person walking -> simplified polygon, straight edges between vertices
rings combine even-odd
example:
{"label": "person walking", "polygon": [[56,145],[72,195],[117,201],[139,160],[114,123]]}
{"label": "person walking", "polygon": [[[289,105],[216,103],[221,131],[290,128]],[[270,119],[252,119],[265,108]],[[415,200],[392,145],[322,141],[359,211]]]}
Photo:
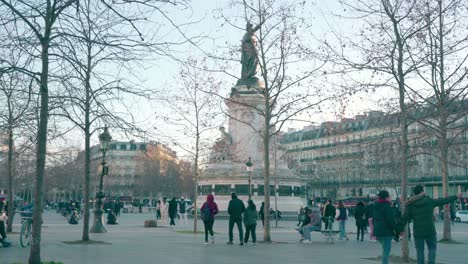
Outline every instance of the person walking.
{"label": "person walking", "polygon": [[251,234],[253,246],[254,245],[256,244],[256,235],[257,215],[256,206],[252,200],[248,200],[248,205],[244,214],[244,220],[245,230],[244,243],[248,243],[249,237]]}
{"label": "person walking", "polygon": [[355,217],[356,224],[357,230],[357,240],[363,241],[364,237],[364,228],[365,230],[367,220],[365,212],[365,207],[362,201],[359,201],[356,206],[354,215]]}
{"label": "person walking", "polygon": [[418,185],[413,188],[414,196],[405,203],[406,209],[402,217],[402,221],[403,227],[408,221],[412,220],[413,224],[413,234],[417,255],[417,263],[421,264],[425,263],[425,255],[424,251],[426,243],[428,249],[428,264],[435,264],[436,259],[437,237],[433,216],[434,207],[445,205],[450,203],[461,197],[461,195],[457,196],[451,196],[446,198],[432,199],[425,194],[423,186]]}
{"label": "person walking", "polygon": [[168,218],[168,205],[166,197],[165,197],[160,200],[160,204],[159,204],[161,215],[161,222],[165,224],[167,224]]}
{"label": "person walking", "polygon": [[337,212],[338,210],[338,217],[335,219],[338,221],[339,225],[340,235],[339,240],[343,240],[344,239],[348,240],[348,238],[346,232],[346,225],[347,215],[347,210],[344,205],[343,201],[340,200],[339,202]]}
{"label": "person walking", "polygon": [[373,212],[373,216],[374,234],[379,242],[381,243],[382,251],[382,264],[389,264],[389,257],[391,249],[391,245],[395,232],[395,217],[394,212],[390,205],[391,199],[388,191],[384,190],[381,190],[378,195],[379,198],[374,206]]}
{"label": "person walking", "polygon": [[177,216],[177,202],[175,197],[173,197],[169,203],[168,208],[168,212],[170,220],[170,226],[175,226],[175,222],[174,220]]}
{"label": "person walking", "polygon": [[262,202],[261,205],[259,212],[259,215],[262,222],[262,226],[264,226],[265,213],[264,210],[264,202]]}
{"label": "person walking", "polygon": [[229,241],[226,243],[232,245],[233,243],[233,232],[234,224],[236,224],[238,228],[240,244],[242,247],[243,243],[243,236],[242,219],[242,215],[245,211],[245,206],[243,202],[237,197],[236,193],[232,193],[231,196],[231,201],[230,201],[228,206],[229,222]]}
{"label": "person walking", "polygon": [[181,197],[179,202],[178,209],[180,217],[180,223],[182,223],[186,225],[188,225],[187,210],[187,203],[184,198],[185,197]]}
{"label": "person walking", "polygon": [[207,245],[208,243],[208,233],[210,233],[211,237],[211,243],[213,244],[215,243],[214,236],[213,228],[215,217],[215,216],[218,212],[218,208],[216,203],[214,201],[214,196],[211,194],[209,194],[206,201],[202,206],[200,210],[201,212],[201,217],[204,224],[205,234],[205,243],[203,244]]}
{"label": "person walking", "polygon": [[366,214],[367,220],[369,227],[369,238],[371,242],[376,242],[376,238],[374,234],[374,226],[373,222],[374,208],[375,204],[374,200],[371,200],[367,206],[366,209]]}
{"label": "person walking", "polygon": [[323,217],[325,224],[325,230],[333,229],[332,228],[332,227],[336,214],[336,210],[334,206],[333,205],[331,200],[328,200],[323,209]]}

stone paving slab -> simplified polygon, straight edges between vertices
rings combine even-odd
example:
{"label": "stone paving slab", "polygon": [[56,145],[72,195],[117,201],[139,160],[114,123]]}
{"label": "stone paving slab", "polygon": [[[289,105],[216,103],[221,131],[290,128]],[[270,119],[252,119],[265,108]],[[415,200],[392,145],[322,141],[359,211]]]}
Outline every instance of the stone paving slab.
{"label": "stone paving slab", "polygon": [[[152,217],[151,215],[131,214],[123,214],[119,219],[120,225],[114,226],[107,226],[108,232],[104,234],[91,234],[92,239],[111,243],[111,245],[69,245],[62,242],[78,240],[81,236],[81,225],[75,226],[68,225],[63,217],[51,212],[45,212],[42,247],[42,259],[50,261],[61,261],[66,264],[123,263],[172,263],[176,264],[201,263],[253,263],[257,264],[286,263],[378,263],[363,258],[376,257],[380,252],[380,245],[369,241],[359,242],[354,240],[356,234],[349,234],[350,241],[338,241],[334,244],[326,244],[321,234],[312,232],[312,244],[302,244],[298,243],[299,236],[294,229],[295,222],[289,221],[280,222],[279,228],[272,228],[272,239],[281,243],[267,244],[259,243],[255,245],[248,244],[243,246],[236,245],[227,245],[227,221],[218,219],[215,223],[216,241],[214,245],[203,245],[204,234],[183,234],[175,231],[191,230],[191,225],[185,226],[150,228],[142,228],[143,221]],[[438,244],[438,261],[449,264],[468,263],[465,253],[468,244],[452,245]],[[26,263],[29,252],[29,248],[23,249],[18,244],[18,234],[10,234],[10,239],[16,244],[11,248],[0,248],[0,263],[10,264],[15,262]],[[468,243],[468,224],[457,224],[454,228],[454,239]],[[400,246],[397,242],[392,247],[392,253],[400,256]],[[354,220],[349,220],[347,226],[348,230],[355,231]],[[257,232],[258,240],[262,240],[263,234],[260,222]],[[413,258],[415,254],[413,244],[409,247]],[[441,224],[437,224],[438,230],[442,228]],[[18,230],[20,226],[16,225],[14,229]],[[234,236],[237,243],[237,232]],[[202,230],[202,222],[198,223]]]}

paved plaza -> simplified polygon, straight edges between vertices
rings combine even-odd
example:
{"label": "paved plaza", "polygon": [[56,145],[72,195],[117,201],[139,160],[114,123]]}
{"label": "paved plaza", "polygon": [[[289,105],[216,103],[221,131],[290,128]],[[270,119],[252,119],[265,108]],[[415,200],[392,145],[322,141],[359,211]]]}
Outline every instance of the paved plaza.
{"label": "paved plaza", "polygon": [[[312,244],[298,244],[299,236],[294,229],[295,221],[281,221],[278,228],[272,228],[272,239],[278,243],[268,244],[261,244],[262,230],[257,231],[260,243],[256,245],[248,244],[240,247],[236,238],[234,245],[227,245],[228,236],[227,231],[227,220],[217,220],[214,227],[216,234],[216,245],[203,245],[203,234],[186,234],[176,231],[190,230],[191,226],[178,225],[174,228],[165,227],[153,228],[143,228],[143,221],[154,217],[149,214],[121,214],[118,226],[107,226],[108,232],[104,234],[92,234],[91,239],[111,243],[95,245],[66,244],[62,241],[74,241],[81,238],[81,225],[75,226],[68,225],[63,217],[53,212],[45,212],[42,245],[42,261],[60,261],[67,264],[110,263],[117,264],[136,263],[178,263],[182,264],[195,263],[237,263],[242,264],[253,263],[257,264],[284,263],[379,263],[365,259],[375,257],[380,253],[379,244],[367,241],[361,242],[356,241],[354,233],[348,234],[350,241],[338,241],[334,244],[326,244],[321,234],[312,233]],[[467,244],[460,244],[448,245],[438,243],[438,262],[447,264],[468,263],[466,255]],[[0,264],[27,263],[29,248],[24,249],[19,246],[17,232],[8,236],[14,244],[11,248],[0,248]],[[468,224],[461,223],[453,226],[453,236],[457,241],[468,243]],[[400,247],[399,243],[393,243],[392,254],[400,256]],[[347,229],[350,233],[355,231],[354,218],[347,223]],[[411,257],[415,258],[415,250],[412,243],[410,247]],[[437,227],[440,236],[442,224],[438,222]],[[19,221],[13,230],[19,231]],[[203,229],[201,221],[198,225]],[[258,227],[261,229],[261,222]]]}

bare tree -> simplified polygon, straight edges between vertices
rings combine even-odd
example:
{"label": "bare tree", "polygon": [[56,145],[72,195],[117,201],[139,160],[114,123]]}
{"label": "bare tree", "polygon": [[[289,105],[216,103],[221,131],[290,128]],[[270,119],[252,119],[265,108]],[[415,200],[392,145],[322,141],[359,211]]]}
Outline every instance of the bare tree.
{"label": "bare tree", "polygon": [[[220,99],[213,95],[218,92],[220,87],[220,82],[215,79],[212,75],[203,70],[207,68],[205,59],[198,60],[190,58],[182,64],[177,80],[180,81],[180,85],[162,93],[158,101],[168,108],[170,113],[170,119],[167,115],[162,118],[165,122],[174,126],[181,136],[171,136],[170,140],[187,154],[189,159],[192,163],[192,167],[191,171],[193,175],[194,189],[194,208],[197,208],[198,181],[201,165],[208,160],[209,149],[208,141],[210,133],[220,122],[216,120],[218,114],[215,107],[220,104]],[[197,210],[194,210],[194,219],[193,232],[197,233]]]}
{"label": "bare tree", "polygon": [[[27,123],[30,118],[30,113],[31,109],[30,104],[34,97],[32,93],[32,87],[36,81],[28,76],[18,71],[11,70],[6,72],[0,71],[0,105],[3,105],[0,109],[0,131],[5,131],[8,136],[7,142],[8,142],[7,166],[8,188],[8,215],[11,219],[8,222],[7,231],[12,232],[13,221],[14,217],[14,179],[16,172],[14,159],[16,152],[14,144],[14,138],[18,139],[20,134],[21,129],[25,128]],[[11,56],[10,65],[17,65],[21,52],[14,54],[15,51],[9,51]]]}
{"label": "bare tree", "polygon": [[[467,2],[462,0],[434,1],[423,0],[418,2],[418,7],[414,17],[422,24],[427,26],[417,36],[417,45],[415,45],[419,52],[411,56],[413,64],[424,64],[416,69],[417,75],[422,82],[418,89],[409,87],[415,102],[420,107],[411,117],[430,133],[437,141],[438,158],[441,164],[442,188],[444,198],[449,196],[449,151],[453,144],[457,144],[460,138],[468,129],[463,119],[467,116],[466,103],[468,92],[468,40],[466,36],[466,29],[468,25],[468,20],[465,11],[468,7]],[[448,204],[444,206],[444,217],[443,240],[451,240],[450,208]]]}

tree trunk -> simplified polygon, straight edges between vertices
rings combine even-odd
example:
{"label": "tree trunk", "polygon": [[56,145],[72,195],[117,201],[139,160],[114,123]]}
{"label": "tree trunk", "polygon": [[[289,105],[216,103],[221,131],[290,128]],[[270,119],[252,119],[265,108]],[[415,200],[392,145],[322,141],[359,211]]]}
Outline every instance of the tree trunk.
{"label": "tree trunk", "polygon": [[7,213],[9,218],[7,228],[7,232],[12,232],[12,228],[14,217],[14,198],[13,177],[13,129],[14,128],[10,127],[8,133],[8,166],[7,164],[8,172],[8,211]]}
{"label": "tree trunk", "polygon": [[[441,120],[441,127],[440,127],[442,134],[441,138],[439,140],[439,145],[441,160],[442,187],[443,197],[448,197],[449,193],[448,192],[449,185],[448,178],[448,144],[446,136],[446,129],[444,125],[444,120]],[[444,204],[444,213],[443,236],[442,240],[452,240],[451,231],[450,208],[449,204]]]}
{"label": "tree trunk", "polygon": [[[36,165],[36,176],[34,196],[34,207],[31,245],[30,249],[29,264],[37,264],[41,262],[41,249],[40,245],[41,241],[42,214],[43,202],[43,182],[45,169],[47,137],[48,117],[48,85],[49,55],[50,33],[51,29],[49,25],[46,25],[46,32],[41,40],[42,51],[41,54],[42,68],[40,80],[40,103],[40,118],[37,136]],[[50,10],[50,6],[48,6],[46,19],[46,23],[49,23],[51,18]]]}
{"label": "tree trunk", "polygon": [[264,125],[265,123],[263,140],[264,146],[264,242],[271,242],[270,225],[270,177],[269,172],[270,166],[269,151],[270,133],[269,129],[270,125],[270,111],[269,100],[267,94],[267,89],[265,89],[265,116]]}
{"label": "tree trunk", "polygon": [[193,209],[194,207],[194,221],[193,232],[196,233],[197,231],[197,218],[198,214],[197,211],[197,207],[198,187],[198,158],[199,152],[198,154],[199,146],[199,136],[197,136],[196,141],[196,152],[195,156],[194,173],[194,181],[195,189],[194,204]]}

